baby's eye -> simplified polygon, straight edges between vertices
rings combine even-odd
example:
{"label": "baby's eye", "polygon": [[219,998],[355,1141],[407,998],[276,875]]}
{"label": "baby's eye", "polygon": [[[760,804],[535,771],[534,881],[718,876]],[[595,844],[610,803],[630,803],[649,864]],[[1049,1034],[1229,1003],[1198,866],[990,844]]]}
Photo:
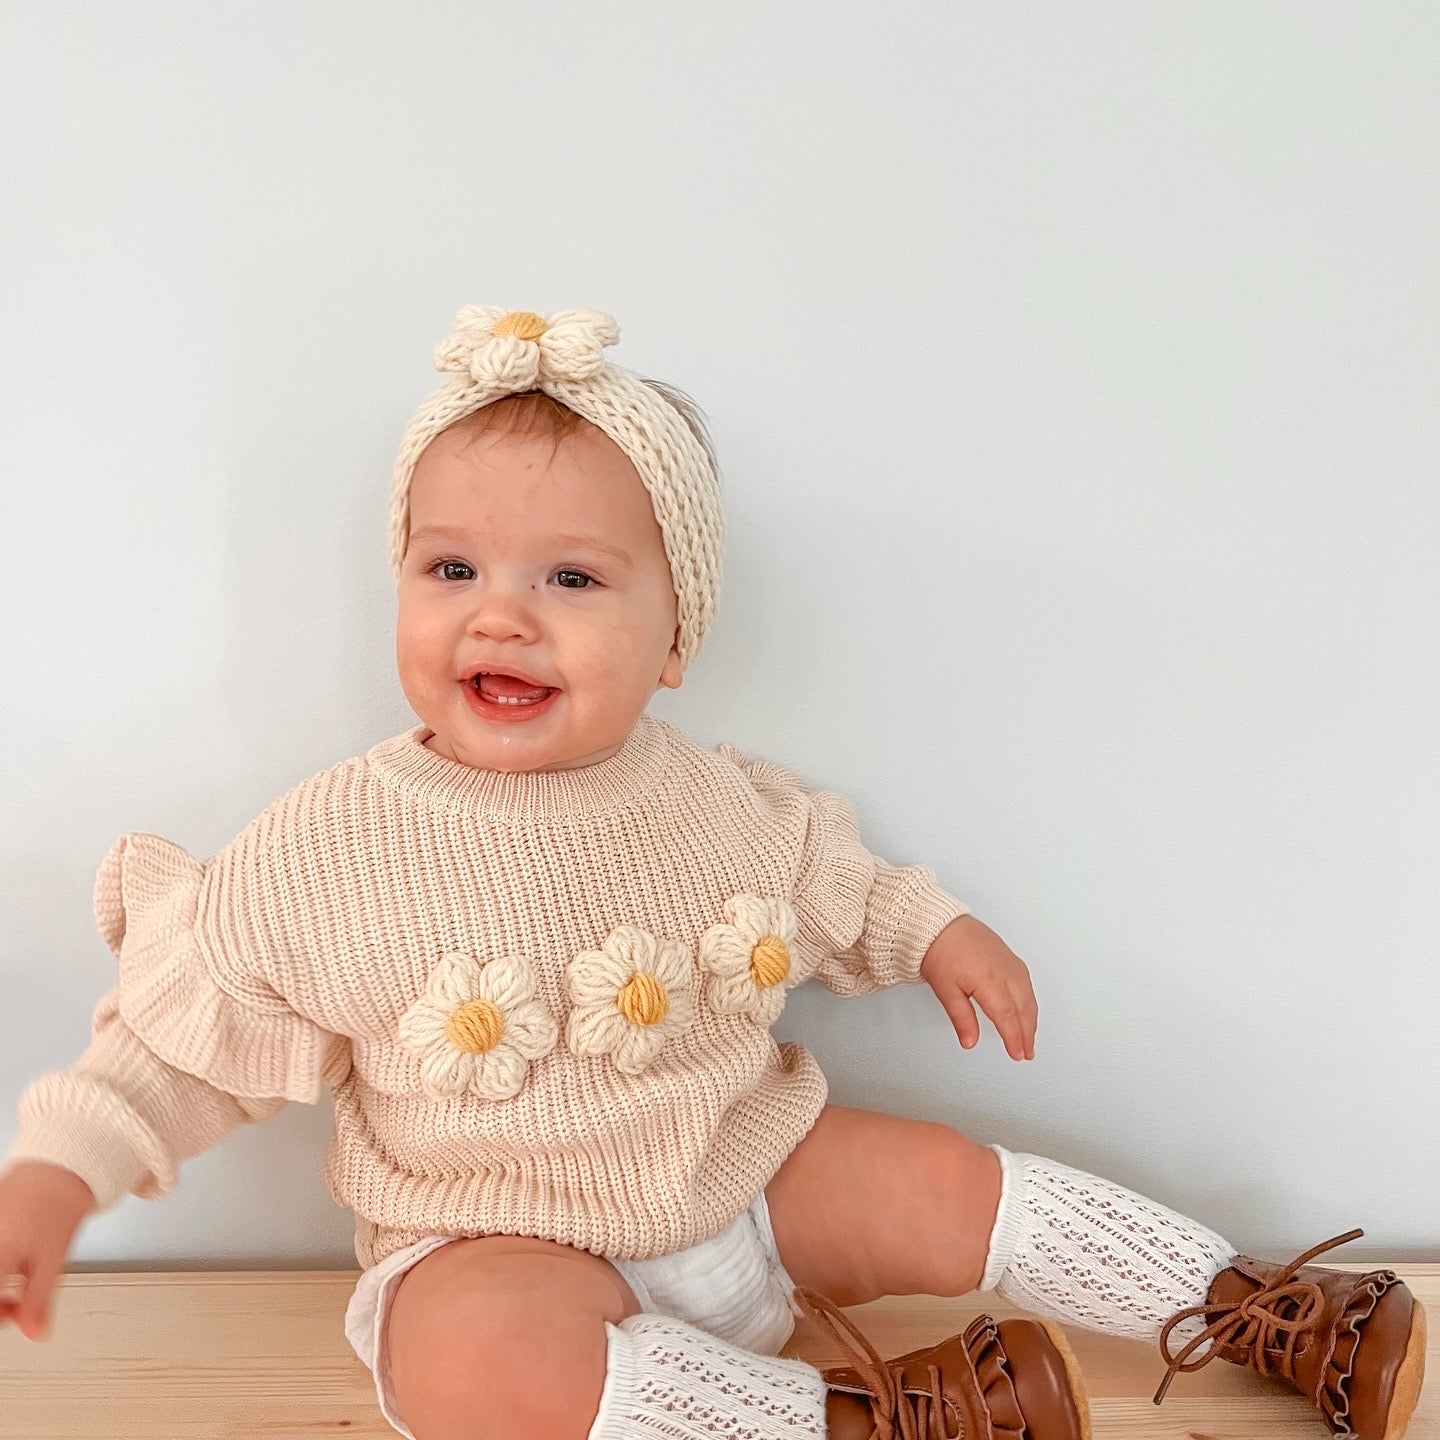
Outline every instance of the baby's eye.
{"label": "baby's eye", "polygon": [[[563,569],[554,573],[560,581],[561,587],[580,590],[591,588],[597,583],[586,572],[570,569]],[[466,562],[450,559],[440,559],[428,566],[426,572],[430,574],[439,574],[441,579],[465,579],[465,575],[457,577],[446,573],[453,567],[473,575],[473,570]],[[571,576],[571,580],[564,579]]]}
{"label": "baby's eye", "polygon": [[[445,559],[441,559],[427,567],[427,573],[433,574],[453,566],[468,570],[470,567],[463,562]],[[444,575],[440,578],[450,578]]]}

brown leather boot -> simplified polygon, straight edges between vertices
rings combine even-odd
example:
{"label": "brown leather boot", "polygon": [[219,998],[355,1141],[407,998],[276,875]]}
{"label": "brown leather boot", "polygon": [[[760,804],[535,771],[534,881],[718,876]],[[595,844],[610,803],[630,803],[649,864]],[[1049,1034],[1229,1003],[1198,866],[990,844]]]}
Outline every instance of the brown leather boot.
{"label": "brown leather boot", "polygon": [[840,1342],[856,1356],[857,1366],[821,1368],[830,1392],[827,1402],[828,1440],[1092,1440],[1088,1405],[1077,1365],[1061,1330],[1043,1321],[1014,1319],[997,1322],[988,1315],[979,1316],[960,1334],[886,1362],[841,1310],[819,1292],[799,1287],[794,1293],[803,1313],[829,1327]]}
{"label": "brown leather boot", "polygon": [[[1426,1314],[1406,1285],[1390,1270],[1355,1273],[1308,1265],[1314,1257],[1364,1234],[1359,1228],[1316,1246],[1284,1266],[1239,1256],[1211,1282],[1206,1303],[1180,1312],[1167,1322],[1158,1339],[1169,1368],[1154,1398],[1159,1405],[1176,1374],[1197,1370],[1216,1356],[1253,1369],[1304,1394],[1315,1404],[1332,1433],[1367,1440],[1399,1440],[1409,1424],[1423,1382],[1426,1342]],[[1172,1355],[1168,1342],[1173,1327],[1192,1316],[1204,1319],[1207,1328]],[[1209,1340],[1214,1347],[1190,1359]]]}

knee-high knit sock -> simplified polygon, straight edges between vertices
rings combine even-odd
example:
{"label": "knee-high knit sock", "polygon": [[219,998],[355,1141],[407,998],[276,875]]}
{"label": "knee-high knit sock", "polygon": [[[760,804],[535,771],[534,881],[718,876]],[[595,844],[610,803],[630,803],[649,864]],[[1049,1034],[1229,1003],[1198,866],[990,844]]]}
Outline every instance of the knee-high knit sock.
{"label": "knee-high knit sock", "polygon": [[608,1322],[606,1376],[600,1406],[587,1440],[774,1440],[825,1440],[828,1389],[818,1369],[800,1360],[779,1358],[746,1351],[678,1318],[641,1312],[615,1325]]}
{"label": "knee-high knit sock", "polygon": [[[981,1289],[994,1289],[1020,1307],[1069,1323],[1144,1339],[1154,1339],[1164,1323],[1179,1310],[1203,1303],[1213,1278],[1237,1253],[1220,1235],[1178,1213],[1125,1188],[1045,1158],[992,1146],[1002,1161],[1002,1192]],[[1180,1339],[1203,1328],[1197,1319],[1176,1328]]]}

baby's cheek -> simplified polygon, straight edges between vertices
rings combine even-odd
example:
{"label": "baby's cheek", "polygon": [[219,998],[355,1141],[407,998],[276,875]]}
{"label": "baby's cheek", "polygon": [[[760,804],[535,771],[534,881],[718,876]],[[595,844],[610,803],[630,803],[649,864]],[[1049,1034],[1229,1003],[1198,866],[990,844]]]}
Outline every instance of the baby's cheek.
{"label": "baby's cheek", "polygon": [[420,687],[432,689],[447,680],[453,667],[453,657],[425,626],[402,623],[397,627],[396,644],[396,663],[401,678],[407,687]]}
{"label": "baby's cheek", "polygon": [[612,685],[624,683],[639,668],[644,652],[643,641],[632,625],[614,618],[597,621],[579,638],[576,650],[577,664],[593,682]]}

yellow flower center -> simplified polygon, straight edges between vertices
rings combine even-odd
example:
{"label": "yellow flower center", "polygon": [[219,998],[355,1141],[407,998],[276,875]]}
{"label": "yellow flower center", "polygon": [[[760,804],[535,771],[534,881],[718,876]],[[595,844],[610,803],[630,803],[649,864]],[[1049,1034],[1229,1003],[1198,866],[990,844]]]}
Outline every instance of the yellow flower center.
{"label": "yellow flower center", "polygon": [[548,325],[537,313],[526,311],[512,311],[500,318],[492,328],[492,334],[499,336],[513,335],[524,340],[536,341],[546,332]]}
{"label": "yellow flower center", "polygon": [[467,1053],[479,1054],[488,1051],[499,1041],[505,1027],[500,1010],[490,1001],[482,998],[467,1002],[452,1013],[445,1025],[445,1034],[452,1044]]}
{"label": "yellow flower center", "polygon": [[790,955],[785,942],[779,936],[765,935],[759,939],[752,950],[750,960],[750,972],[753,983],[759,988],[770,988],[783,981],[790,971]]}
{"label": "yellow flower center", "polygon": [[664,987],[655,976],[647,972],[636,971],[617,994],[616,1007],[633,1024],[647,1026],[657,1023],[665,1017],[670,1007],[669,997]]}

